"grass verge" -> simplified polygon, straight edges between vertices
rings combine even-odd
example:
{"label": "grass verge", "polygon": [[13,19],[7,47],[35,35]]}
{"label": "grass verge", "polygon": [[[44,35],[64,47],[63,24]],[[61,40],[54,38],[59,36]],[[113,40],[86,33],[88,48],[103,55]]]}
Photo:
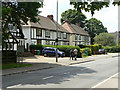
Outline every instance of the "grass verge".
{"label": "grass verge", "polygon": [[32,66],[32,64],[25,64],[13,63],[8,63],[6,64],[2,64],[2,66],[0,66],[0,69],[4,70],[5,69],[17,68],[21,67]]}

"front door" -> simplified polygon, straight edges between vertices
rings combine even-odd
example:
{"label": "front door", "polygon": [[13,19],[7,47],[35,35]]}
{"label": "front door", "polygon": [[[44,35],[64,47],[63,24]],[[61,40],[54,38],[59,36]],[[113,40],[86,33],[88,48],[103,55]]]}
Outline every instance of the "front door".
{"label": "front door", "polygon": [[41,46],[41,40],[37,40],[37,44],[40,44]]}

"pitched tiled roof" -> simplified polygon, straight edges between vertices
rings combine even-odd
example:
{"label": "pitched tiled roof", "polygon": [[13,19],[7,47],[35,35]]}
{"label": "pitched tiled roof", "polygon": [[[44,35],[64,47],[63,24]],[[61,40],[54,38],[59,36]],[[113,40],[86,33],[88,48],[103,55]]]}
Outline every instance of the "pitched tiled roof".
{"label": "pitched tiled roof", "polygon": [[58,29],[58,31],[69,33],[67,30],[60,25],[56,22],[55,21],[48,18],[49,17],[40,16],[39,14],[38,18],[40,19],[39,22],[35,23],[31,22],[29,22],[29,25],[33,27],[37,27],[46,29],[51,30],[55,30],[56,32],[56,23],[57,23]]}
{"label": "pitched tiled roof", "polygon": [[69,33],[79,34],[82,35],[89,36],[88,32],[85,31],[80,27],[76,25],[65,22],[62,26],[69,31]]}

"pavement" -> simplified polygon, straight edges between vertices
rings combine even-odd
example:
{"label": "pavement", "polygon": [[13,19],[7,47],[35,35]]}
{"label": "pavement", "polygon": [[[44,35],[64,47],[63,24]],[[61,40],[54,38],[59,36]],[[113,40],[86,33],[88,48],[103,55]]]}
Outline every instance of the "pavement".
{"label": "pavement", "polygon": [[109,53],[106,55],[94,55],[84,58],[77,58],[77,61],[73,60],[70,60],[69,57],[59,58],[58,57],[58,62],[56,62],[56,58],[54,57],[46,57],[38,55],[36,55],[33,57],[24,57],[23,59],[23,63],[29,63],[34,65],[28,67],[14,68],[10,69],[2,70],[2,76],[6,76],[9,75],[22,73],[27,72],[39,70],[52,68],[62,66],[67,66],[69,65],[83,63],[88,62],[101,59],[105,59],[113,57],[117,57],[118,55],[118,53]]}

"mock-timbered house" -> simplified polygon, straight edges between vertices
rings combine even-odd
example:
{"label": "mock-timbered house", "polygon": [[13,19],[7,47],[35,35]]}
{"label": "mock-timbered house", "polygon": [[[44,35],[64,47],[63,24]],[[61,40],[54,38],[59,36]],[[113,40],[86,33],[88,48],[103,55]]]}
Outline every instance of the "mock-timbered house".
{"label": "mock-timbered house", "polygon": [[[55,21],[54,22],[53,15],[49,15],[46,17],[42,16],[38,16],[39,20],[40,18],[39,22],[35,23],[31,22],[28,22],[28,25],[23,25],[22,28],[23,32],[25,36],[26,39],[27,37],[27,40],[25,40],[25,47],[28,48],[30,44],[31,45],[33,44],[35,45],[39,44],[44,45],[55,45],[55,41],[57,37],[57,29],[58,31],[58,36],[59,42],[58,40],[58,45],[69,45],[69,39],[70,35],[69,37],[69,32]],[[56,26],[57,23],[57,28]]]}

